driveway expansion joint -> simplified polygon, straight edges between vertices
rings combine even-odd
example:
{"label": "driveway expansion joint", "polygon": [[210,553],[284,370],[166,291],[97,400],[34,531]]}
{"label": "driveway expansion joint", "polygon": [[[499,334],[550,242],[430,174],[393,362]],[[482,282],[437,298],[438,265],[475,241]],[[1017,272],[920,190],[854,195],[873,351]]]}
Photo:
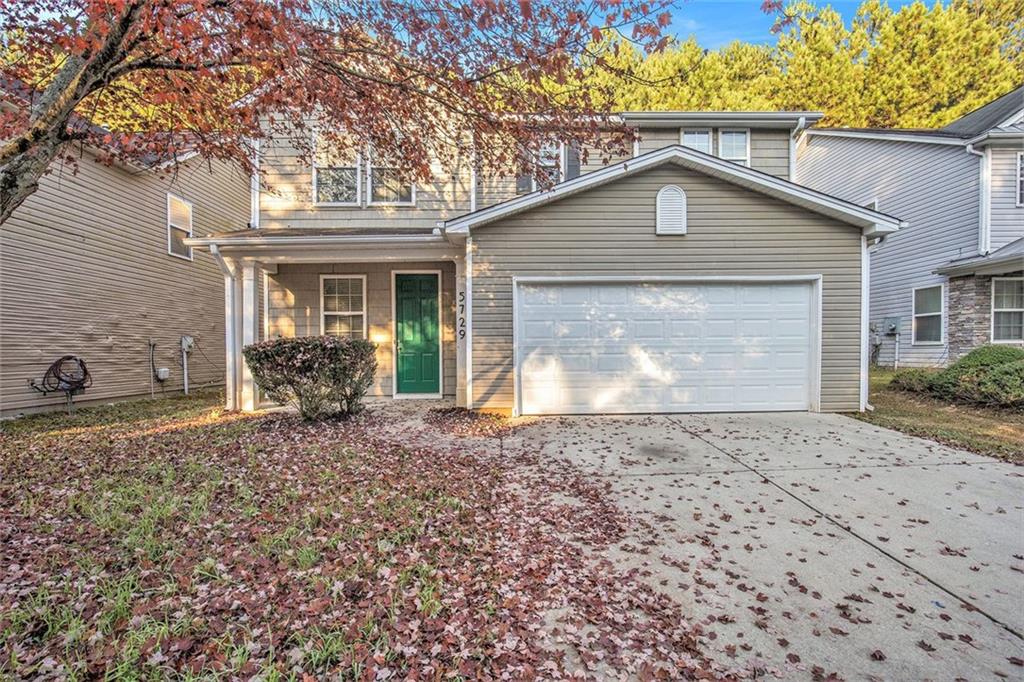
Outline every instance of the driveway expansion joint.
{"label": "driveway expansion joint", "polygon": [[[1019,639],[1024,640],[1024,634],[974,604],[969,600],[940,583],[930,576],[855,531],[849,526],[841,522],[766,475],[761,471],[745,462],[700,434],[689,429],[675,418],[665,417],[668,422],[734,461],[741,467],[759,476],[766,482],[848,534],[908,570],[919,576],[934,586]],[[783,471],[796,471],[800,469],[776,469],[768,470],[768,473]],[[859,468],[851,465],[850,469]]]}

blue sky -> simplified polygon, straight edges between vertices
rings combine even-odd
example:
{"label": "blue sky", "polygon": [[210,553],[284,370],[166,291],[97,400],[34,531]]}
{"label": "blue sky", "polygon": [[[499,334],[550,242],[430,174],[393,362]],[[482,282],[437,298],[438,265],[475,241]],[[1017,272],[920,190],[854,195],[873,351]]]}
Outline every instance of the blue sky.
{"label": "blue sky", "polygon": [[[736,40],[754,43],[767,43],[775,40],[770,31],[774,19],[760,10],[761,0],[677,0],[677,5],[673,13],[673,22],[669,30],[681,39],[694,35],[702,47],[713,49]],[[814,4],[821,6],[830,5],[848,21],[854,16],[861,2],[842,0],[820,0]],[[894,8],[910,3],[912,0],[889,0],[889,5]],[[930,6],[935,0],[926,0]]]}

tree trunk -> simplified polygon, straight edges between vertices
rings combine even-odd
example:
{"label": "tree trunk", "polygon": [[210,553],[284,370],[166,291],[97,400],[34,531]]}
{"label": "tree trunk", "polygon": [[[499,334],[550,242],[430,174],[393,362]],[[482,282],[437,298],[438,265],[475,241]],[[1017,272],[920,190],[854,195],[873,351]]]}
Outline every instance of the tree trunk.
{"label": "tree trunk", "polygon": [[0,167],[0,227],[4,224],[14,211],[19,206],[38,189],[40,177],[44,175],[51,164],[58,156],[66,142],[57,134],[51,133],[31,146],[25,151],[16,155]]}

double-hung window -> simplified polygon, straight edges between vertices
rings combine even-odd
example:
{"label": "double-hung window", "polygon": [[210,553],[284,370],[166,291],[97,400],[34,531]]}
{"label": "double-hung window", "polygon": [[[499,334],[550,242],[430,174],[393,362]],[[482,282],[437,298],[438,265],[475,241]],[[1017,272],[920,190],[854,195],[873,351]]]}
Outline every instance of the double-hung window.
{"label": "double-hung window", "polygon": [[745,129],[723,129],[719,131],[719,154],[720,158],[749,167],[750,165],[750,138],[749,131]]}
{"label": "double-hung window", "polygon": [[369,204],[374,205],[399,205],[411,206],[415,204],[415,188],[414,184],[403,179],[397,169],[387,167],[370,165],[368,176],[368,184]]}
{"label": "double-hung window", "polygon": [[313,169],[313,181],[314,203],[323,206],[358,206],[360,202],[361,183],[360,176],[360,155],[352,150],[337,150],[329,148],[331,143],[317,140]]}
{"label": "double-hung window", "polygon": [[943,340],[943,285],[937,285],[914,289],[913,294],[912,325],[912,340],[914,344],[941,344]]}
{"label": "double-hung window", "polygon": [[550,187],[563,181],[563,145],[553,139],[542,142],[533,152],[528,153],[526,163],[532,167],[531,171],[517,177],[516,188],[516,194],[526,194],[536,191],[542,187]]}
{"label": "double-hung window", "polygon": [[183,242],[192,236],[192,204],[177,196],[167,193],[167,232],[168,254],[188,260],[192,260],[192,249]]}
{"label": "double-hung window", "polygon": [[1011,278],[993,278],[992,283],[992,342],[997,343],[1024,343],[1024,277],[1013,277]]}
{"label": "double-hung window", "polygon": [[685,147],[691,148],[709,155],[712,154],[712,135],[711,130],[705,129],[693,129],[695,130],[684,129],[681,134],[681,144]]}
{"label": "double-hung window", "polygon": [[321,275],[321,334],[365,340],[367,332],[366,309],[366,277],[362,275]]}

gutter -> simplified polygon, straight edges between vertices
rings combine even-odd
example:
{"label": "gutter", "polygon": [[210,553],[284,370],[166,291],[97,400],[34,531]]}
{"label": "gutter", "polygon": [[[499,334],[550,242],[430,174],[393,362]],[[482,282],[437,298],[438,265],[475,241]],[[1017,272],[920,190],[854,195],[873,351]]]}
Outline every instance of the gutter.
{"label": "gutter", "polygon": [[222,238],[212,237],[190,238],[185,240],[186,245],[193,247],[209,247],[212,253],[220,247],[243,246],[279,246],[338,245],[342,246],[352,244],[402,244],[406,243],[443,244],[448,241],[442,234],[436,233],[429,235],[385,235],[373,237],[367,236],[291,236],[285,237],[265,236],[238,238]]}

